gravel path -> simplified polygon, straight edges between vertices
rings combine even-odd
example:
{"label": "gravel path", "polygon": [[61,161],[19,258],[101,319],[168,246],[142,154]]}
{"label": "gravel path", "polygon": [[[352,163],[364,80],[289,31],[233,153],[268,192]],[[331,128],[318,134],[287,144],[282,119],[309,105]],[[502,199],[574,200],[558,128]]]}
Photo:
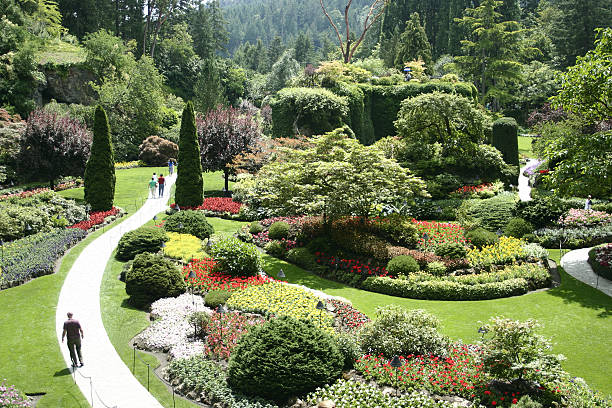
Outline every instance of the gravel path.
{"label": "gravel path", "polygon": [[568,274],[592,287],[596,288],[611,297],[612,297],[612,281],[604,278],[594,273],[591,267],[588,263],[588,253],[591,248],[585,248],[581,249],[570,251],[561,258],[561,265]]}
{"label": "gravel path", "polygon": [[[112,253],[122,235],[141,226],[166,208],[172,185],[176,179],[176,175],[166,178],[165,197],[149,200],[135,213],[122,223],[107,231],[88,245],[78,257],[68,274],[61,289],[56,311],[56,322],[58,342],[68,367],[71,363],[67,346],[61,343],[62,328],[68,311],[74,312],[74,318],[80,321],[84,331],[84,338],[82,342],[82,352],[85,366],[77,369],[75,380],[84,395],[91,405],[97,407],[136,408],[161,408],[162,406],[131,373],[129,369],[123,362],[110,341],[103,324],[100,308],[100,288],[105,269]],[[143,180],[143,190],[147,181]]]}

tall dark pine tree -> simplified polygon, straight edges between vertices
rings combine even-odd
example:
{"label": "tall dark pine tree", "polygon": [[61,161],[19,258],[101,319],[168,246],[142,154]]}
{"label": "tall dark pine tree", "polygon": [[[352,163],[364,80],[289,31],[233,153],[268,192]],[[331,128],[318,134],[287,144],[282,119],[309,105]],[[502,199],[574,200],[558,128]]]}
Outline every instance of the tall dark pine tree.
{"label": "tall dark pine tree", "polygon": [[110,210],[113,206],[116,176],[115,175],[114,156],[108,120],[106,113],[99,104],[95,109],[93,140],[91,149],[91,153],[86,165],[84,177],[84,185],[85,201],[90,204],[93,211],[105,211]]}
{"label": "tall dark pine tree", "polygon": [[426,67],[431,68],[432,62],[432,52],[431,47],[424,29],[420,22],[420,18],[418,13],[413,13],[410,18],[406,23],[406,27],[399,39],[395,53],[395,67],[399,69],[403,68],[404,64],[411,61],[420,59],[425,63]]}
{"label": "tall dark pine tree", "polygon": [[203,185],[201,160],[193,104],[189,101],[185,107],[182,116],[179,142],[178,167],[175,195],[176,204],[182,207],[193,207],[201,205],[203,200]]}

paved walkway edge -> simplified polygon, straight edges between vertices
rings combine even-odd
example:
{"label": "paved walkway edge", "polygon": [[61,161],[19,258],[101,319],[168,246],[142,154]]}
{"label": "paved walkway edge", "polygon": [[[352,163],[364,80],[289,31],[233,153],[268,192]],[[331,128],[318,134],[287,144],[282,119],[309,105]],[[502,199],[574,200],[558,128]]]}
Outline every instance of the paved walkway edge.
{"label": "paved walkway edge", "polygon": [[612,297],[612,281],[598,275],[593,271],[588,261],[588,252],[593,248],[584,248],[576,250],[570,251],[561,258],[561,265],[566,272],[575,278],[592,287],[595,288],[611,297]]}
{"label": "paved walkway edge", "polygon": [[[122,235],[141,226],[148,221],[156,214],[166,209],[172,185],[175,181],[176,175],[166,178],[165,194],[164,198],[150,199],[136,212],[123,222],[109,230],[93,241],[83,250],[68,273],[61,290],[56,310],[56,324],[58,341],[67,366],[71,365],[69,353],[66,344],[61,342],[62,328],[68,311],[73,312],[75,318],[79,320],[84,330],[84,338],[82,342],[82,352],[85,365],[74,373],[75,381],[90,404],[95,407],[136,408],[161,408],[162,406],[132,374],[130,370],[123,362],[110,341],[103,324],[100,307],[100,287],[106,266]],[[143,180],[143,189],[147,187]]]}

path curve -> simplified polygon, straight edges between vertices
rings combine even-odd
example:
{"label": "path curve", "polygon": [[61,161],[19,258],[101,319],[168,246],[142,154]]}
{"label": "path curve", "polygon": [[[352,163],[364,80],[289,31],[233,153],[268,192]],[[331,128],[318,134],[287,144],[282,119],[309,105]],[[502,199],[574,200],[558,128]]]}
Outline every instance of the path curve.
{"label": "path curve", "polygon": [[[166,209],[172,185],[176,178],[176,174],[166,178],[165,194],[164,198],[150,199],[136,212],[123,222],[109,230],[93,241],[83,250],[68,273],[61,290],[56,310],[56,324],[58,341],[67,366],[70,367],[71,361],[66,345],[61,343],[62,327],[68,311],[72,311],[83,327],[84,335],[82,350],[85,365],[75,375],[75,380],[81,391],[92,406],[100,407],[104,406],[120,408],[161,408],[162,406],[132,374],[130,370],[123,362],[110,341],[103,324],[100,307],[100,287],[106,266],[122,235],[141,226],[158,213]],[[90,380],[82,376],[92,377],[94,392],[90,390]]]}
{"label": "path curve", "polygon": [[597,275],[592,269],[588,261],[588,253],[591,248],[583,248],[576,250],[570,251],[561,258],[561,265],[568,274],[592,287],[597,289],[611,297],[612,297],[612,281]]}
{"label": "path curve", "polygon": [[527,163],[524,167],[520,168],[519,178],[518,179],[518,189],[519,197],[521,201],[529,201],[532,199],[530,195],[531,193],[531,186],[529,186],[529,178],[523,175],[524,171],[535,163],[540,161],[537,159],[527,159]]}

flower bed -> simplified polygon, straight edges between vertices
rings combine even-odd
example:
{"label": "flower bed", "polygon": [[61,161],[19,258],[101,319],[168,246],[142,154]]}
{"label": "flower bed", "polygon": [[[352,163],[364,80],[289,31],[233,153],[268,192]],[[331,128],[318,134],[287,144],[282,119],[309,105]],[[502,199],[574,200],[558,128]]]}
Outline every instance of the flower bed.
{"label": "flower bed", "polygon": [[37,277],[53,273],[57,260],[65,253],[67,249],[74,245],[87,235],[86,231],[70,229],[72,230],[55,230],[51,232],[39,233],[2,245],[2,258],[0,258],[0,289],[16,286]]}
{"label": "flower bed", "polygon": [[544,228],[535,231],[535,239],[542,245],[547,248],[558,248],[561,241],[563,248],[574,249],[583,248],[598,245],[604,243],[612,242],[612,224],[608,224],[586,228]]}
{"label": "flower bed", "polygon": [[333,307],[333,311],[338,319],[341,327],[351,332],[357,331],[362,325],[371,321],[367,316],[356,309],[348,303],[335,299],[328,299],[327,303]]}
{"label": "flower bed", "polygon": [[289,316],[299,319],[306,319],[311,320],[316,324],[329,331],[333,331],[333,316],[327,312],[316,309],[316,305],[321,299],[313,294],[299,287],[291,286],[281,282],[276,281],[263,285],[255,286],[251,286],[241,291],[234,293],[227,302],[226,306],[231,309],[268,315],[277,316]]}
{"label": "flower bed", "polygon": [[491,197],[500,191],[503,191],[503,183],[484,183],[476,186],[470,185],[463,186],[454,191],[450,193],[451,198],[460,198],[464,199],[473,198],[489,198]]}
{"label": "flower bed", "polygon": [[310,405],[316,406],[321,400],[329,400],[334,401],[336,408],[385,407],[402,408],[435,408],[454,407],[451,403],[437,402],[428,396],[416,391],[407,395],[395,396],[384,392],[377,386],[354,381],[341,379],[335,383],[318,389],[307,395],[306,399]]}
{"label": "flower bed", "polygon": [[131,161],[127,162],[116,162],[114,165],[115,169],[127,169],[140,167],[143,163],[140,161]]}
{"label": "flower bed", "polygon": [[420,237],[417,243],[418,249],[428,252],[434,252],[436,246],[446,243],[459,243],[465,245],[469,245],[469,240],[466,239],[464,235],[464,229],[461,225],[453,223],[446,223],[427,221],[419,221],[415,219],[413,221],[417,228]]}
{"label": "flower bed", "polygon": [[608,224],[612,223],[612,215],[602,211],[598,211],[579,209],[570,209],[566,214],[559,219],[559,224],[565,227],[573,228],[584,227],[589,227]]}
{"label": "flower bed", "polygon": [[0,385],[0,407],[12,408],[25,407],[31,407],[32,405],[22,393],[12,385],[7,385],[4,379]]}
{"label": "flower bed", "polygon": [[[263,232],[252,235],[253,243],[260,247],[265,247],[265,245],[273,240],[268,237],[268,231],[261,231]],[[297,246],[297,242],[294,240],[283,238],[278,240],[285,248],[285,252]]]}
{"label": "flower bed", "polygon": [[438,395],[457,395],[466,398],[474,398],[485,384],[487,380],[482,370],[483,366],[475,352],[470,350],[466,345],[455,344],[451,348],[447,357],[412,355],[400,356],[401,368],[392,368],[388,360],[380,356],[367,355],[356,361],[356,368],[366,379],[373,380],[382,385],[389,385],[407,391],[423,389]]}
{"label": "flower bed", "polygon": [[527,254],[524,248],[525,243],[520,239],[509,237],[500,237],[499,242],[492,245],[486,246],[480,249],[476,248],[468,250],[467,257],[471,264],[477,266],[484,266],[508,264],[525,258]]}
{"label": "flower bed", "polygon": [[226,197],[210,197],[204,199],[203,203],[195,209],[202,210],[206,210],[218,213],[238,214],[243,204],[232,200],[232,198]]}
{"label": "flower bed", "polygon": [[213,359],[222,360],[228,360],[239,339],[249,331],[251,327],[261,324],[266,320],[259,317],[249,317],[235,312],[226,314],[212,313],[210,322],[205,329],[207,334],[204,351],[206,355]]}
{"label": "flower bed", "polygon": [[0,195],[0,201],[12,198],[16,198],[18,199],[31,197],[38,194],[51,191],[51,189],[47,188],[36,188],[36,189],[24,191],[17,193],[8,194]]}
{"label": "flower bed", "polygon": [[348,273],[360,275],[364,277],[373,276],[387,276],[388,273],[384,267],[367,264],[357,259],[345,259],[333,256],[329,256],[321,252],[315,252],[315,259],[317,264],[329,267],[329,268],[342,271]]}
{"label": "flower bed", "polygon": [[194,258],[200,259],[206,257],[207,255],[204,251],[202,245],[202,240],[192,235],[167,231],[166,233],[169,239],[165,244],[163,249],[164,255],[174,259],[178,259],[187,262]]}
{"label": "flower bed", "polygon": [[594,272],[603,277],[612,280],[612,244],[605,244],[600,246],[593,248],[589,251],[589,263],[594,271]]}
{"label": "flower bed", "polygon": [[[214,269],[216,262],[211,258],[205,258],[201,259],[193,259],[182,269],[187,283],[203,291],[220,290],[233,291],[242,290],[252,286],[257,286],[267,284],[275,281],[273,278],[260,276],[250,277],[234,277],[215,272]],[[190,279],[188,276],[191,271],[195,272],[196,278]]]}
{"label": "flower bed", "polygon": [[90,213],[88,219],[75,224],[66,228],[75,228],[87,231],[97,225],[103,224],[106,218],[108,217],[117,215],[120,211],[117,207],[114,207],[110,210],[106,211],[94,212]]}

